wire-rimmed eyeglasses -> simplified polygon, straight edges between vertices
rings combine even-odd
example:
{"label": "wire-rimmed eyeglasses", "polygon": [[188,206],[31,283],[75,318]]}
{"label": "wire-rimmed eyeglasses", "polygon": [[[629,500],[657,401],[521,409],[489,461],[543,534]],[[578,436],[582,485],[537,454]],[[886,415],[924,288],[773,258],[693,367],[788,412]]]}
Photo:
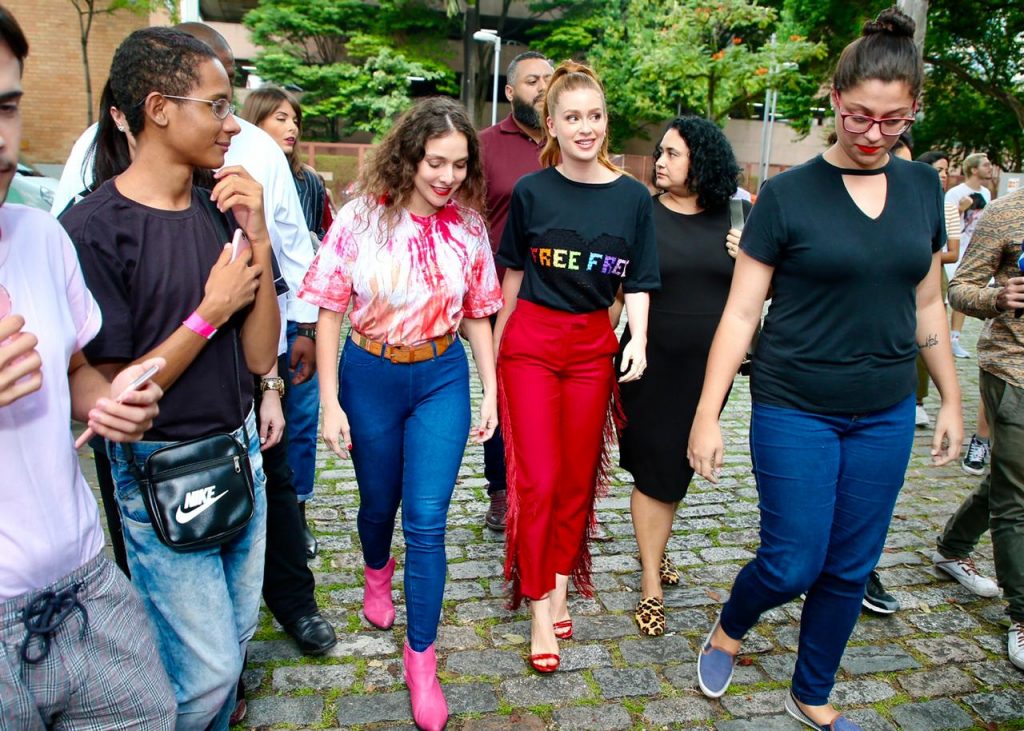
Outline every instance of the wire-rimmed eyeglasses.
{"label": "wire-rimmed eyeglasses", "polygon": [[[226,98],[222,98],[215,100],[180,96],[168,95],[161,92],[156,92],[168,99],[197,102],[209,104],[215,117],[220,120],[224,120],[228,115],[236,113],[236,107]],[[145,103],[145,99],[138,104],[140,106]]]}

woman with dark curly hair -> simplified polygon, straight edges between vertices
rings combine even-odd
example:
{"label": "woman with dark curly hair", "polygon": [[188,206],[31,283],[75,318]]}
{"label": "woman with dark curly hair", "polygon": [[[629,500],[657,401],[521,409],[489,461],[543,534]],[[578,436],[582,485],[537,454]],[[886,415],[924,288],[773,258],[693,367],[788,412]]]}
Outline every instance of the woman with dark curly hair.
{"label": "woman with dark curly hair", "polygon": [[[679,576],[665,552],[676,508],[686,493],[694,472],[687,462],[685,448],[702,387],[708,352],[728,295],[739,231],[732,229],[732,244],[726,244],[730,228],[730,198],[736,191],[740,170],[728,141],[715,123],[690,115],[672,120],[655,151],[654,185],[662,192],[655,198],[654,217],[662,289],[651,293],[647,351],[648,369],[643,379],[621,384],[621,400],[627,424],[620,436],[621,465],[635,477],[630,508],[642,564],[641,597],[634,616],[643,635],[660,636],[666,631],[662,584],[677,585]],[[628,325],[621,341],[620,353],[632,339]],[[613,308],[613,320],[618,320],[619,305]]]}
{"label": "woman with dark curly hair", "polygon": [[342,207],[305,279],[299,296],[319,306],[317,354],[320,363],[336,363],[343,315],[352,301],[351,326],[337,373],[325,368],[320,373],[324,440],[338,457],[352,456],[360,495],[358,528],[365,564],[364,615],[377,628],[390,629],[395,617],[390,585],[395,566],[391,545],[395,516],[400,503],[406,548],[404,577],[407,614],[407,638],[404,651],[405,676],[417,728],[442,730],[448,718],[447,705],[436,676],[435,646],[446,576],[445,531],[448,508],[470,428],[469,377],[467,360],[457,332],[460,328],[471,345],[484,391],[479,425],[471,434],[478,444],[490,438],[497,423],[496,373],[489,316],[501,308],[502,300],[483,217],[484,182],[477,138],[463,107],[451,99],[429,98],[418,103],[395,123],[360,176],[360,196]]}

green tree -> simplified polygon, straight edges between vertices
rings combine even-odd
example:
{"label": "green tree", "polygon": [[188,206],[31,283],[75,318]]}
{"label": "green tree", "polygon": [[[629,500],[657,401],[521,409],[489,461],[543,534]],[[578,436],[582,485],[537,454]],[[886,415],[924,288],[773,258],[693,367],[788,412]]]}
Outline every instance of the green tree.
{"label": "green tree", "polygon": [[[929,0],[927,17],[928,27],[923,48],[927,74],[924,92],[922,119],[914,126],[915,153],[936,147],[946,148],[956,157],[977,150],[986,151],[992,160],[1007,169],[1019,169],[1024,163],[1024,7],[1020,0],[977,0],[967,3],[951,0]],[[784,22],[795,31],[823,43],[828,51],[820,62],[808,66],[809,75],[795,92],[784,96],[780,103],[792,117],[799,117],[799,110],[822,103],[829,74],[843,47],[859,35],[863,23],[893,3],[889,0],[768,0],[781,6]]]}
{"label": "green tree", "polygon": [[805,36],[809,41],[819,44],[823,51],[803,67],[799,76],[793,77],[780,89],[779,112],[798,132],[807,133],[815,119],[815,110],[828,107],[828,80],[838,57],[845,46],[860,34],[864,22],[876,16],[880,11],[893,4],[893,0],[773,0],[780,11],[780,31],[785,34]]}
{"label": "green tree", "polygon": [[110,0],[106,2],[102,0],[68,0],[78,15],[80,43],[84,76],[88,125],[92,125],[94,121],[91,71],[88,53],[89,41],[93,24],[97,16],[110,15],[121,10],[127,10],[140,14],[147,14],[161,8],[165,9],[173,18],[177,13],[177,0]]}
{"label": "green tree", "polygon": [[799,75],[798,66],[819,56],[822,47],[797,35],[782,35],[773,45],[767,41],[778,26],[778,11],[749,0],[688,0],[680,2],[641,0],[592,0],[573,4],[536,45],[553,58],[574,57],[591,63],[605,84],[615,144],[642,133],[643,126],[685,112],[695,113],[722,124],[730,114],[745,111],[750,103],[763,96],[769,83],[779,87]]}
{"label": "green tree", "polygon": [[978,0],[960,5],[949,0],[931,0],[929,11],[929,25],[924,57],[931,68],[926,92],[924,120],[917,132],[932,145],[942,145],[956,152],[986,151],[991,159],[1005,169],[1021,169],[1024,144],[1024,5],[1017,0]]}
{"label": "green tree", "polygon": [[325,120],[328,138],[337,139],[361,130],[380,136],[389,128],[395,116],[410,106],[410,86],[414,78],[434,82],[442,93],[457,93],[454,74],[444,63],[447,39],[458,22],[420,0],[383,0],[375,6],[356,0],[263,0],[244,17],[243,22],[251,30],[254,43],[263,49],[256,59],[257,74],[273,82],[298,84],[303,90],[304,113]]}

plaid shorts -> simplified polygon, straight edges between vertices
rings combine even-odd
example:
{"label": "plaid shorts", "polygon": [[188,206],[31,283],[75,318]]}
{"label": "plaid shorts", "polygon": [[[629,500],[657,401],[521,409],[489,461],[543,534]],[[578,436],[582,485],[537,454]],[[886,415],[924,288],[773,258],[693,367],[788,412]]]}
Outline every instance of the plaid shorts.
{"label": "plaid shorts", "polygon": [[[138,596],[124,575],[100,554],[76,570],[42,590],[0,603],[0,731],[31,731],[54,728],[73,730],[139,729],[172,731],[175,723],[176,705],[171,685],[159,661],[152,629]],[[29,632],[25,609],[35,610],[35,626],[58,624],[52,632]],[[62,621],[49,621],[45,606],[64,616]]]}

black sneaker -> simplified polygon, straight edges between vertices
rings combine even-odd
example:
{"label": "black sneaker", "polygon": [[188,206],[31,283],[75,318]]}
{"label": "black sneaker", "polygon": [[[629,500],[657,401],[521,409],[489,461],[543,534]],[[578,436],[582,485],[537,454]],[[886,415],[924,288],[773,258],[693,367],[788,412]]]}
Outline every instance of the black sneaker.
{"label": "black sneaker", "polygon": [[877,571],[872,571],[867,584],[862,602],[863,606],[873,612],[881,614],[892,614],[899,610],[901,606],[898,600],[887,592],[881,581]]}
{"label": "black sneaker", "polygon": [[975,434],[973,434],[967,452],[962,462],[962,469],[967,473],[973,475],[980,476],[984,474],[990,451],[990,442],[987,440],[982,440]]}

